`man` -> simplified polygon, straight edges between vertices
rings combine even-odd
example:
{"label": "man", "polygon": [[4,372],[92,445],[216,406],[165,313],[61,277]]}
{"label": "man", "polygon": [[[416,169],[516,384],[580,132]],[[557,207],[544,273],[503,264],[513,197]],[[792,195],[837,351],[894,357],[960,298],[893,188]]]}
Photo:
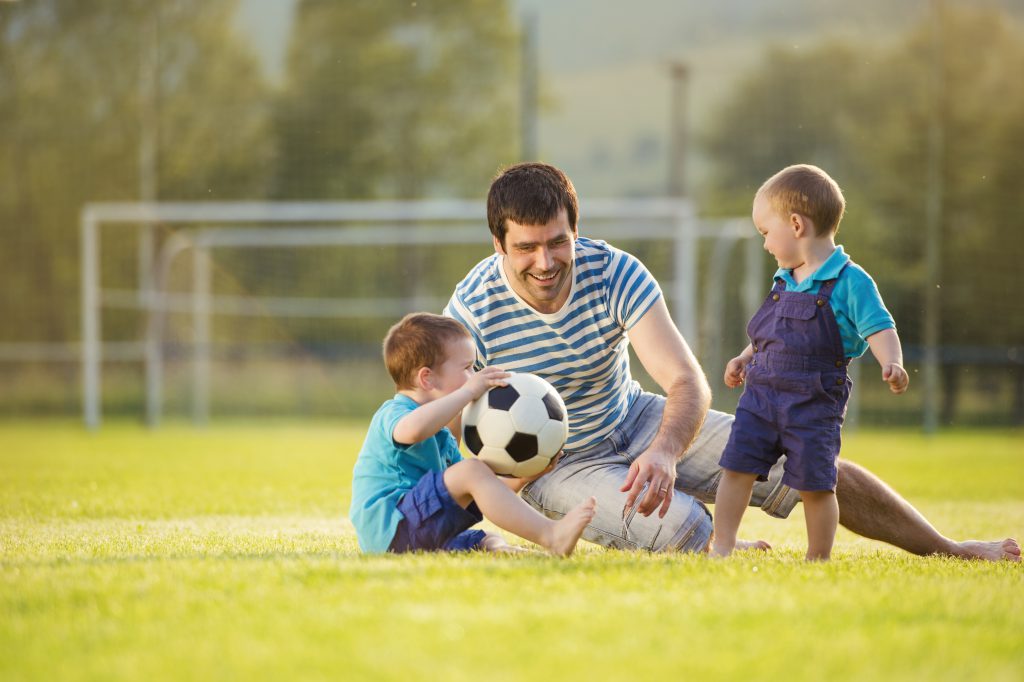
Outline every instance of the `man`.
{"label": "man", "polygon": [[[705,551],[711,536],[712,522],[704,503],[713,501],[721,472],[718,463],[733,421],[732,415],[710,410],[710,391],[704,373],[671,319],[656,280],[636,258],[609,245],[577,235],[578,201],[572,182],[560,170],[546,164],[526,163],[507,168],[492,184],[488,197],[488,221],[496,253],[480,263],[459,283],[444,312],[469,328],[477,348],[477,366],[495,365],[509,371],[532,372],[547,379],[561,393],[570,414],[570,436],[556,469],[522,489],[528,503],[549,516],[561,516],[590,495],[598,498],[598,511],[583,538],[608,547],[662,551]],[[1021,560],[1016,540],[955,542],[941,535],[924,517],[870,472],[848,461],[840,461],[837,491],[841,524],[857,534],[890,543],[915,554],[938,554],[990,560]],[[800,496],[781,483],[781,461],[765,481],[755,485],[751,502],[773,516],[787,517]],[[630,375],[627,347],[631,343],[639,360],[666,396],[645,393]]]}

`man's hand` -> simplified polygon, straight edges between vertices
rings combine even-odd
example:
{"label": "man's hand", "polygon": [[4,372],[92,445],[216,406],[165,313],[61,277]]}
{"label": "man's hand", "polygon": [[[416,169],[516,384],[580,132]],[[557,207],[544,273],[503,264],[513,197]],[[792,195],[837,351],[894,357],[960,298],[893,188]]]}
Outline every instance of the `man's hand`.
{"label": "man's hand", "polygon": [[901,394],[907,390],[909,383],[909,376],[905,369],[899,364],[895,363],[889,363],[883,367],[882,376],[883,381],[888,383],[892,393],[897,394]]}
{"label": "man's hand", "polygon": [[519,493],[523,487],[545,475],[554,469],[563,452],[561,449],[550,461],[548,465],[540,472],[531,476],[525,477],[500,477],[500,480],[504,483],[514,492]]}
{"label": "man's hand", "polygon": [[629,492],[624,509],[631,509],[647,483],[647,489],[637,509],[641,515],[648,516],[660,506],[659,518],[664,518],[672,502],[676,472],[676,459],[672,454],[649,449],[638,457],[631,465],[624,485],[620,488],[620,492]]}

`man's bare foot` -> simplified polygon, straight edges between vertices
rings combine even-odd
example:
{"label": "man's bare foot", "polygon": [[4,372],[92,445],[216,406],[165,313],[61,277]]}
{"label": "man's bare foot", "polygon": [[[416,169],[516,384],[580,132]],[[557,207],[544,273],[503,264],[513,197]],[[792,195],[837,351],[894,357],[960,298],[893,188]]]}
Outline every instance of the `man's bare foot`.
{"label": "man's bare foot", "polygon": [[948,554],[962,558],[989,561],[996,561],[1005,560],[1017,562],[1021,562],[1021,549],[1017,541],[1013,537],[1000,541],[967,541],[956,543]]}
{"label": "man's bare foot", "polygon": [[570,555],[574,549],[587,524],[594,518],[597,502],[595,496],[590,498],[569,511],[564,517],[555,522],[551,527],[547,541],[542,544],[548,551],[555,555],[564,557]]}

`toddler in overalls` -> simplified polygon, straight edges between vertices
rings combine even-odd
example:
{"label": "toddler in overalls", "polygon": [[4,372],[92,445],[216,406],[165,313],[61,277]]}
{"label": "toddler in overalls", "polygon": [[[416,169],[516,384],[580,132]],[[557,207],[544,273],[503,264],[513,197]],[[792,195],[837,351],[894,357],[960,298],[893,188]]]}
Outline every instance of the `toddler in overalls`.
{"label": "toddler in overalls", "polygon": [[752,214],[755,227],[764,238],[764,247],[779,262],[772,291],[746,327],[751,343],[726,365],[724,381],[729,388],[745,384],[729,439],[720,461],[724,471],[716,495],[711,555],[728,556],[735,547],[737,530],[756,480],[765,480],[773,463],[785,456],[783,483],[801,493],[808,534],[807,560],[829,559],[840,514],[835,496],[841,429],[851,388],[847,366],[869,348],[882,367],[882,378],[894,393],[904,393],[909,383],[893,318],[887,311],[872,278],[834,242],[846,204],[838,184],[821,169],[810,165],[789,166],[768,179],[755,195]]}

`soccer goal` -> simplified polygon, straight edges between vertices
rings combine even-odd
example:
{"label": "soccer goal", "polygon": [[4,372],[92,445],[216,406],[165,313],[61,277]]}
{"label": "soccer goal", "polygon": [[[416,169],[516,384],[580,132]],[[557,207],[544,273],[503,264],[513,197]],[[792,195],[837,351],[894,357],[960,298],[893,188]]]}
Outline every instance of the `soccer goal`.
{"label": "soccer goal", "polygon": [[[400,315],[417,310],[441,311],[457,281],[492,250],[483,200],[396,202],[181,202],[88,204],[81,213],[83,418],[89,428],[99,427],[104,409],[143,410],[147,424],[157,426],[167,411],[204,425],[212,414],[362,414],[391,390],[378,356],[382,334]],[[608,241],[637,255],[660,281],[677,325],[704,364],[715,368],[723,362],[722,354],[743,347],[743,325],[765,292],[764,255],[747,219],[701,220],[687,200],[649,199],[645,200],[589,200],[581,207],[580,234]]]}

